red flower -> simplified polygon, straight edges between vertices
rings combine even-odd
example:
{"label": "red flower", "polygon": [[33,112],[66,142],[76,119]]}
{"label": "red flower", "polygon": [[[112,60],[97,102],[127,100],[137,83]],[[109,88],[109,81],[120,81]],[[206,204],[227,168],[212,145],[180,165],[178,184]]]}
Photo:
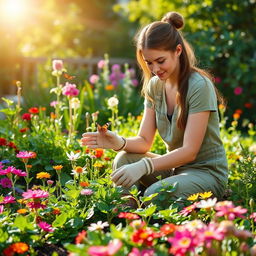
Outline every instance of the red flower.
{"label": "red flower", "polygon": [[31,119],[31,114],[29,113],[25,113],[22,115],[22,119],[28,121],[32,120]]}
{"label": "red flower", "polygon": [[0,138],[0,146],[6,146],[7,144],[7,140],[4,138]]}
{"label": "red flower", "polygon": [[81,244],[86,236],[87,234],[88,233],[84,230],[80,231],[82,232],[79,232],[75,239],[75,244]]}
{"label": "red flower", "polygon": [[98,148],[94,150],[94,155],[96,158],[100,158],[103,154],[104,153],[103,149]]}
{"label": "red flower", "polygon": [[141,245],[144,244],[142,245],[152,246],[154,238],[158,238],[160,236],[156,233],[154,233],[154,232],[151,228],[147,227],[147,228],[140,229],[135,231],[132,236],[131,240],[135,243],[137,243]]}
{"label": "red flower", "polygon": [[29,109],[29,113],[34,114],[38,114],[39,113],[39,109],[37,107],[33,107]]}
{"label": "red flower", "polygon": [[3,255],[6,256],[13,256],[15,253],[12,248],[11,246],[8,247],[3,250]]}
{"label": "red flower", "polygon": [[253,106],[253,104],[248,102],[244,104],[245,108],[251,109]]}
{"label": "red flower", "polygon": [[19,130],[21,133],[24,133],[30,129],[26,127]]}
{"label": "red flower", "polygon": [[10,142],[6,145],[9,147],[15,149],[17,149],[16,145],[12,142]]}
{"label": "red flower", "polygon": [[120,212],[118,216],[119,218],[123,218],[131,220],[139,219],[140,218],[137,214],[128,212]]}
{"label": "red flower", "polygon": [[163,235],[167,235],[171,234],[175,231],[176,227],[177,226],[171,223],[167,224],[164,224],[160,229],[160,230]]}

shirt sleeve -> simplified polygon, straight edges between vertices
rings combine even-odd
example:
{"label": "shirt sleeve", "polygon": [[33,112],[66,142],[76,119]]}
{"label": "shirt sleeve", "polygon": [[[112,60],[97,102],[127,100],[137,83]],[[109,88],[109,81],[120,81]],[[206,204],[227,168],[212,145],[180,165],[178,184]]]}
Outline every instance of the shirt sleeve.
{"label": "shirt sleeve", "polygon": [[192,84],[190,89],[188,93],[188,114],[196,113],[204,111],[216,111],[218,110],[217,101],[217,97],[215,91],[214,86],[210,80],[206,78],[203,78]]}
{"label": "shirt sleeve", "polygon": [[[148,94],[154,101],[154,94],[155,96],[154,87],[154,81],[155,81],[154,77],[152,77],[149,82],[147,88]],[[148,99],[145,98],[144,103],[144,107],[147,108],[154,108],[153,103],[153,102]]]}

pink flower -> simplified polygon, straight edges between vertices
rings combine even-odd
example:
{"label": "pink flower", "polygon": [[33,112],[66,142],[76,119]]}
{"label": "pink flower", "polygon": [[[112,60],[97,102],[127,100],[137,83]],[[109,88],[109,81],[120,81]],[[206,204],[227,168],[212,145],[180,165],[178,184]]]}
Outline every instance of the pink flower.
{"label": "pink flower", "polygon": [[89,80],[91,84],[96,84],[99,80],[99,76],[95,74],[94,74],[90,76]]}
{"label": "pink flower", "polygon": [[47,183],[49,186],[53,184],[55,182],[52,180],[47,180]]}
{"label": "pink flower", "polygon": [[0,175],[6,175],[12,172],[9,170],[7,169],[9,168],[2,170],[0,170]]}
{"label": "pink flower", "polygon": [[242,206],[235,207],[231,201],[221,201],[223,202],[218,202],[215,206],[215,210],[217,211],[216,216],[220,217],[223,216],[227,217],[229,220],[233,220],[237,217],[240,218],[244,218],[243,214],[247,212],[247,209],[240,207]]}
{"label": "pink flower", "polygon": [[197,208],[197,202],[195,202],[195,203],[182,209],[180,212],[181,215],[186,216],[190,214],[191,212]]}
{"label": "pink flower", "polygon": [[66,82],[65,86],[62,89],[62,94],[68,96],[77,96],[79,94],[79,90],[77,89],[75,84],[71,84],[67,82]]}
{"label": "pink flower", "polygon": [[234,90],[234,94],[237,95],[238,95],[242,94],[243,90],[243,88],[241,87],[236,87]]}
{"label": "pink flower", "polygon": [[256,222],[256,212],[254,212],[248,217],[255,220],[253,221]]}
{"label": "pink flower", "polygon": [[26,206],[32,209],[40,209],[38,208],[42,209],[45,209],[46,207],[46,205],[39,202],[29,202],[25,205],[28,205]]}
{"label": "pink flower", "polygon": [[52,101],[50,104],[50,106],[55,108],[58,103],[58,101]]}
{"label": "pink flower", "polygon": [[0,180],[0,185],[4,188],[11,188],[12,187],[12,183],[10,179],[8,178],[4,178]]}
{"label": "pink flower", "polygon": [[137,248],[134,247],[130,253],[129,252],[128,256],[154,256],[154,249],[144,249],[141,251]]}
{"label": "pink flower", "polygon": [[54,230],[51,225],[46,222],[45,222],[42,221],[38,223],[38,225],[43,231],[48,232],[53,232]]}
{"label": "pink flower", "polygon": [[89,195],[93,194],[93,190],[89,189],[85,189],[81,190],[80,194],[83,195]]}
{"label": "pink flower", "polygon": [[4,197],[4,198],[2,202],[0,202],[0,204],[4,204],[15,203],[15,197],[11,196],[8,196]]}
{"label": "pink flower", "polygon": [[1,215],[4,211],[4,206],[2,205],[0,205],[0,213]]}
{"label": "pink flower", "polygon": [[61,71],[63,68],[63,61],[61,60],[53,60],[52,65],[54,71]]}
{"label": "pink flower", "polygon": [[27,159],[36,157],[35,156],[35,152],[24,151],[20,151],[16,156],[18,158]]}
{"label": "pink flower", "polygon": [[11,173],[12,173],[18,176],[27,176],[27,173],[22,171],[22,170],[14,168],[16,167],[11,166],[6,169],[10,168],[11,169]]}
{"label": "pink flower", "polygon": [[107,246],[91,246],[88,250],[88,254],[91,256],[110,256],[115,254],[119,251],[122,246],[122,242],[118,239],[114,239],[112,242],[111,240]]}
{"label": "pink flower", "polygon": [[105,66],[106,62],[105,60],[100,60],[97,65],[99,69],[101,69]]}
{"label": "pink flower", "polygon": [[222,79],[219,77],[215,77],[215,82],[216,84],[221,83]]}
{"label": "pink flower", "polygon": [[23,192],[23,194],[22,195],[24,199],[29,199],[33,198],[31,199],[40,198],[47,198],[49,195],[49,193],[45,191],[41,190],[28,190],[27,192]]}
{"label": "pink flower", "polygon": [[139,84],[137,79],[132,79],[132,85],[135,87],[139,86],[137,85]]}
{"label": "pink flower", "polygon": [[22,115],[22,119],[28,121],[32,120],[31,119],[31,114],[29,113],[25,113]]}

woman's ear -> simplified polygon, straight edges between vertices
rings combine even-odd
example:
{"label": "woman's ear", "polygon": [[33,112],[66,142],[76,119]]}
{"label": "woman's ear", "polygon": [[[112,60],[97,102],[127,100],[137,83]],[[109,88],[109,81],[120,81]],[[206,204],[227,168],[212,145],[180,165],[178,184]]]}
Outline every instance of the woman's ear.
{"label": "woman's ear", "polygon": [[181,44],[178,44],[176,47],[176,51],[175,52],[178,57],[180,56],[182,52],[182,48]]}

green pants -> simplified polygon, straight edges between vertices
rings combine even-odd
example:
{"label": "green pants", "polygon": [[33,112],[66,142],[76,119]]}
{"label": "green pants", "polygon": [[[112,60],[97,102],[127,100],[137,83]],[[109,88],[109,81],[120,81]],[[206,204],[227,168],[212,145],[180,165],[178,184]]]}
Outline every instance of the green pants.
{"label": "green pants", "polygon": [[[211,191],[215,197],[220,199],[224,192],[225,186],[219,182],[217,180],[210,172],[209,170],[190,169],[186,170],[181,170],[177,169],[164,171],[156,171],[149,175],[144,175],[139,181],[139,183],[143,184],[146,188],[144,196],[148,196],[159,191],[159,189],[164,187],[164,183],[170,185],[177,182],[177,186],[176,190],[172,194],[172,199],[175,200],[179,198],[185,199],[192,194]],[[116,156],[113,163],[113,171],[122,166],[126,164],[134,163],[144,157],[155,157],[159,155],[149,152],[145,154],[140,154],[128,153],[124,151],[120,151]],[[156,179],[157,176],[161,176],[161,180]]]}

